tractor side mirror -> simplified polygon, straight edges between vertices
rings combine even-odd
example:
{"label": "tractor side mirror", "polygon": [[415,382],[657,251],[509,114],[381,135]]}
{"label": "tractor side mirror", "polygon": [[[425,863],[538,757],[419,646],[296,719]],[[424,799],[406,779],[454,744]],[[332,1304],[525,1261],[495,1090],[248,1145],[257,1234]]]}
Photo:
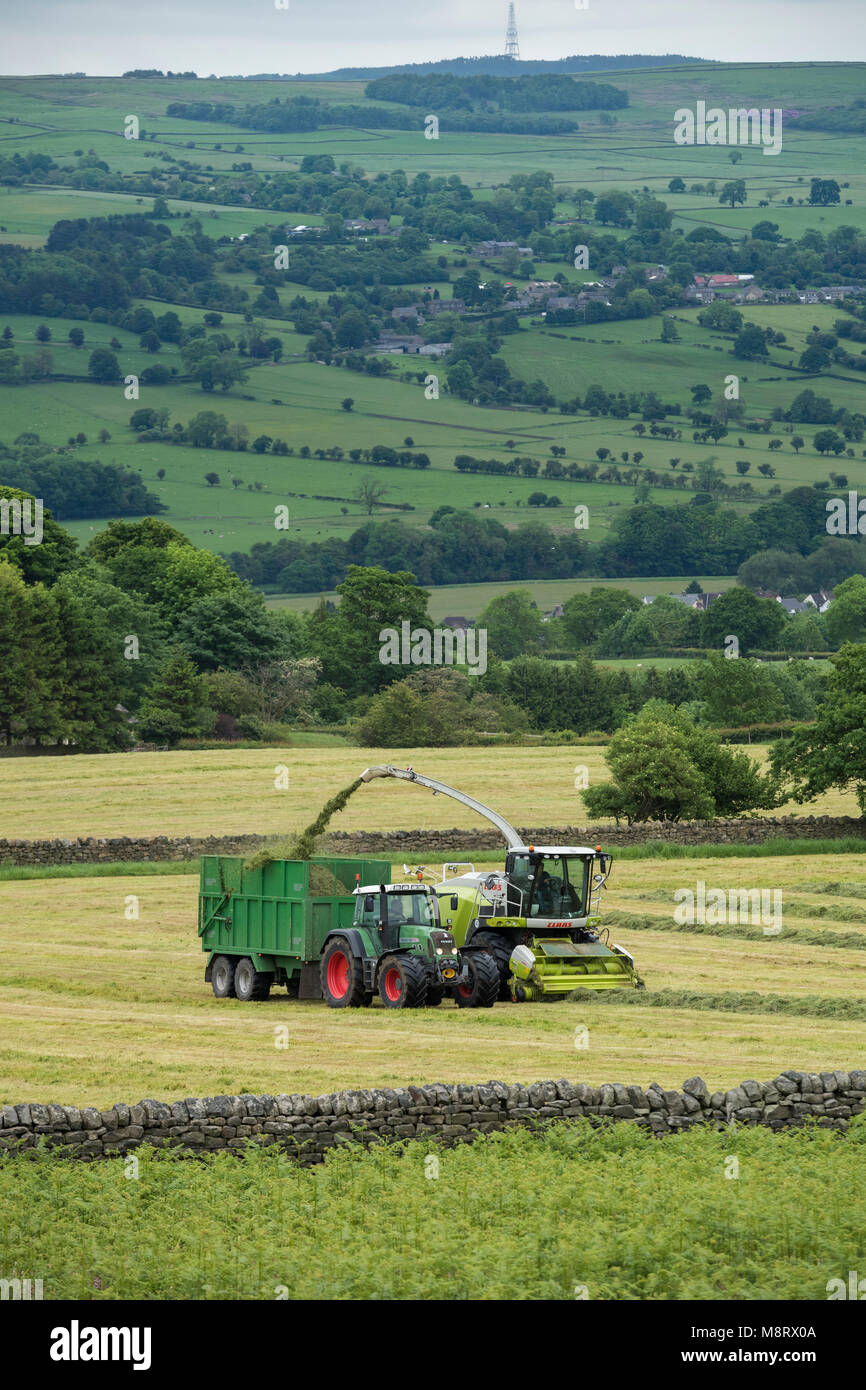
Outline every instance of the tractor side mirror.
{"label": "tractor side mirror", "polygon": [[456,895],[452,895],[450,905],[452,911],[457,911],[459,907],[459,897]]}

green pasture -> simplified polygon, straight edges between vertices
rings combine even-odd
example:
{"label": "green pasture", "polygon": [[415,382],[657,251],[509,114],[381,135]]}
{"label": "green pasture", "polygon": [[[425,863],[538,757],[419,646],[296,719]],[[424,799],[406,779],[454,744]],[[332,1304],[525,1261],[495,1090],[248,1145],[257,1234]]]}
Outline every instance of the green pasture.
{"label": "green pasture", "polygon": [[[431,617],[438,623],[448,616],[463,616],[474,619],[495,598],[516,589],[528,590],[541,611],[549,611],[575,594],[586,593],[598,585],[626,590],[638,596],[683,592],[693,576],[676,578],[630,579],[579,579],[508,581],[431,587],[428,607]],[[322,595],[310,594],[271,597],[267,601],[269,607],[297,612],[310,611],[323,598],[338,602],[340,596],[334,591]],[[730,587],[735,582],[731,577],[699,577],[699,583],[706,592],[720,592]],[[669,662],[653,659],[644,663],[662,667],[680,664],[676,659]],[[605,660],[597,664],[631,666],[630,660]]]}
{"label": "green pasture", "polygon": [[[256,367],[243,387],[208,395],[184,381],[143,389],[139,402],[126,401],[122,388],[53,380],[0,390],[5,440],[27,429],[58,445],[81,431],[88,436],[85,456],[136,468],[169,508],[165,517],[201,545],[242,550],[272,535],[274,505],[290,503],[292,533],[308,540],[349,533],[365,515],[355,496],[362,476],[375,475],[391,503],[408,503],[415,510],[394,514],[411,524],[423,523],[440,504],[488,507],[509,527],[533,515],[565,531],[575,505],[589,505],[591,540],[634,498],[631,486],[456,474],[452,462],[458,452],[506,460],[512,452],[546,461],[553,445],[566,448],[564,462],[595,463],[601,447],[622,467],[639,449],[643,466],[671,476],[671,457],[694,466],[709,457],[734,482],[737,460],[748,459],[756,500],[764,500],[771,484],[757,473],[758,464],[771,461],[782,489],[844,469],[854,487],[863,480],[862,447],[854,459],[819,459],[810,444],[814,428],[773,426],[784,447],[771,454],[768,437],[735,428],[718,445],[698,445],[684,416],[680,441],[639,438],[629,421],[517,409],[482,408],[446,395],[428,402],[421,380],[394,379],[444,370],[431,358],[396,358],[394,378],[377,379],[304,360],[306,339],[284,320],[263,321],[284,343],[284,360]],[[664,193],[684,234],[703,220],[732,233],[745,232],[758,220],[777,220],[785,236],[866,218],[866,139],[792,130],[777,158],[748,147],[734,169],[724,147],[676,147],[672,141],[673,112],[694,102],[798,108],[851,101],[861,92],[865,65],[725,65],[613,74],[609,80],[628,89],[632,104],[607,128],[594,112],[579,113],[580,131],[574,138],[448,134],[427,142],[420,131],[376,131],[373,102],[370,128],[277,136],[165,117],[168,102],[195,98],[245,103],[301,94],[363,102],[363,84],[96,78],[11,78],[0,81],[0,152],[37,149],[63,161],[91,149],[116,169],[131,173],[171,168],[158,154],[219,175],[243,158],[262,170],[294,167],[311,150],[358,161],[372,174],[395,167],[460,174],[486,194],[513,172],[550,168],[561,185]],[[864,382],[851,372],[806,379],[794,367],[813,324],[829,330],[840,309],[795,305],[744,309],[748,320],[785,331],[790,352],[775,347],[767,364],[732,358],[730,338],[701,329],[695,309],[674,310],[681,341],[662,344],[660,319],[548,329],[537,319],[503,341],[502,355],[515,374],[545,381],[558,398],[581,396],[596,382],[609,391],[655,390],[662,400],[689,405],[691,384],[707,383],[718,398],[730,373],[738,374],[747,418],[767,418],[808,385],[853,411],[863,409]],[[135,407],[168,407],[173,423],[210,408],[247,427],[250,443],[261,433],[285,440],[295,458],[216,453],[135,441],[127,421]],[[36,245],[58,217],[93,216],[151,205],[149,196],[60,188],[0,188],[0,237]],[[55,374],[85,376],[89,352],[117,337],[121,370],[137,375],[154,360],[180,367],[179,353],[170,344],[151,357],[132,336],[107,325],[84,323],[85,347],[76,351],[66,340],[72,320],[51,320]],[[169,200],[172,210],[191,213],[212,236],[320,219],[322,214],[278,212]],[[401,447],[407,435],[432,459],[427,473],[297,458],[298,449]],[[690,182],[743,176],[750,197],[745,207],[723,208],[706,196],[666,193],[674,173]],[[851,208],[786,207],[784,197],[803,197],[814,174],[850,182]],[[30,352],[38,317],[0,315],[14,330],[16,351]],[[561,507],[529,512],[525,503],[533,490],[559,497]],[[148,301],[157,315],[173,306],[185,324],[201,322],[201,309]],[[691,488],[653,489],[653,501],[687,502]],[[137,113],[147,139],[123,140],[123,120]],[[255,272],[247,270],[226,280],[256,297]],[[320,300],[327,296],[287,280],[282,305],[298,293]],[[575,274],[564,262],[537,263],[542,275]],[[71,525],[85,539],[103,524],[99,520]],[[437,244],[430,253],[455,258],[463,248]],[[223,315],[229,333],[243,325],[242,313]],[[808,441],[798,457],[789,446],[792,431]],[[112,435],[106,447],[92,442],[103,427]],[[221,475],[218,488],[203,482],[209,470]],[[340,408],[344,396],[356,401],[351,414]]]}

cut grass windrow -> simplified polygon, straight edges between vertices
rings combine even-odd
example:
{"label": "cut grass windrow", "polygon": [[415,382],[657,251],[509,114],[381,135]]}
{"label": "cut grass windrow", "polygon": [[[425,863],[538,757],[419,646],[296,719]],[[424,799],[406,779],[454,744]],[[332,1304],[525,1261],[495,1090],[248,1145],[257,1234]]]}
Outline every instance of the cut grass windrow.
{"label": "cut grass windrow", "polygon": [[[604,925],[636,931],[650,931],[742,939],[754,944],[764,941],[779,943],[779,936],[767,937],[758,928],[745,924],[711,924],[705,923],[683,924],[664,918],[634,914],[617,910],[605,912]],[[786,927],[781,938],[786,942],[839,949],[866,950],[866,933],[822,931],[801,927]]]}
{"label": "cut grass windrow", "polygon": [[750,992],[722,992],[716,993],[682,990],[636,991],[595,991],[578,989],[567,996],[571,1001],[583,1004],[631,1006],[716,1011],[729,1013],[762,1014],[780,1014],[804,1017],[831,1018],[866,1022],[866,1000],[812,996],[791,997]]}

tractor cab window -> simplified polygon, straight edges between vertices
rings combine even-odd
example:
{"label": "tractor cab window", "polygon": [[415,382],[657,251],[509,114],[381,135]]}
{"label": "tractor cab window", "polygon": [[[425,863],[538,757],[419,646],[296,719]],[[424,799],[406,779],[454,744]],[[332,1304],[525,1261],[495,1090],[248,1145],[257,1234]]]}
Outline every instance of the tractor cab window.
{"label": "tractor cab window", "polygon": [[529,916],[563,919],[578,918],[585,916],[586,884],[586,863],[583,859],[559,855],[540,855],[537,860],[530,900]]}
{"label": "tractor cab window", "polygon": [[358,896],[356,900],[354,921],[355,925],[371,927],[376,927],[380,919],[380,895],[377,893]]}
{"label": "tractor cab window", "polygon": [[436,925],[435,909],[429,896],[424,893],[402,893],[395,895],[390,895],[388,900],[389,908],[389,922],[420,927]]}

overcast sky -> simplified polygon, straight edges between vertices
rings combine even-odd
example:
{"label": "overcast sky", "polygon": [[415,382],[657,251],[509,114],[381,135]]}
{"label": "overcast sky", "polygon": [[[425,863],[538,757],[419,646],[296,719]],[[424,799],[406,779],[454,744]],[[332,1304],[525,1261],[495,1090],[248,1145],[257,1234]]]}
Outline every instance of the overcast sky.
{"label": "overcast sky", "polygon": [[[4,73],[87,72],[94,75],[118,73],[133,66],[196,71],[199,75],[265,72],[317,72],[345,66],[374,66],[504,52],[508,5],[499,0],[0,0],[3,39],[0,66]],[[866,0],[588,0],[588,9],[578,10],[574,0],[516,0],[522,58],[559,58],[577,53],[681,53],[708,58],[745,61],[866,60]]]}

